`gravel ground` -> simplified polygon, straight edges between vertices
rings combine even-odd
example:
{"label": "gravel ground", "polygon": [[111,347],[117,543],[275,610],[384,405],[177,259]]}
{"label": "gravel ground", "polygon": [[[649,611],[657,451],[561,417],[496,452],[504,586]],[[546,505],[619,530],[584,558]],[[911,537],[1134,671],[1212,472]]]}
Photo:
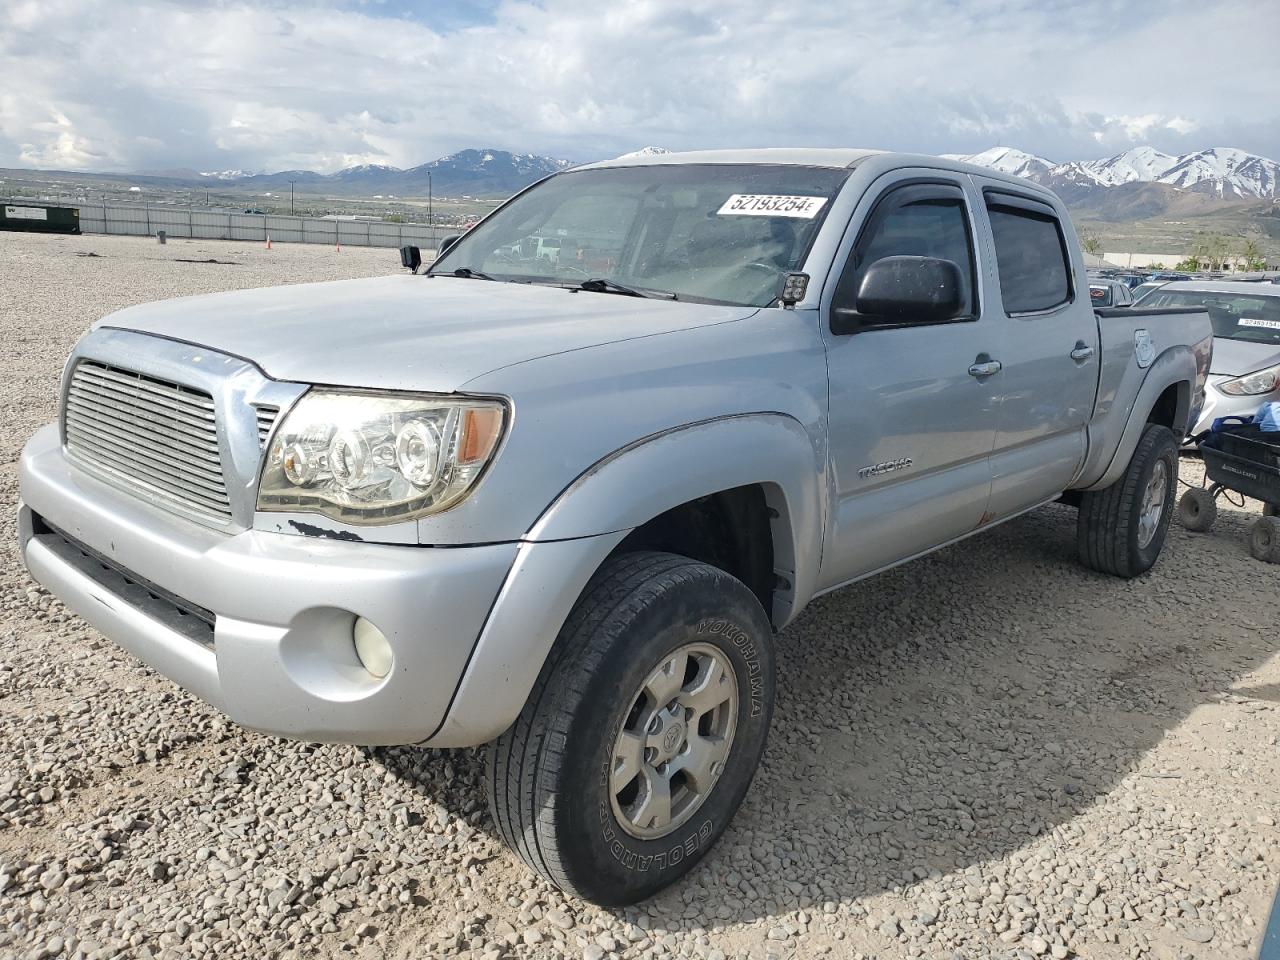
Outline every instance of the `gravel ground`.
{"label": "gravel ground", "polygon": [[[654,957],[1243,958],[1254,956],[1280,870],[1277,824],[1280,675],[1276,571],[1250,558],[1244,536],[1259,504],[1226,505],[1212,534],[1193,536],[1175,527],[1154,575],[1129,583],[1086,572],[1074,562],[1074,511],[1051,506],[914,564],[816,602],[779,640],[779,701],[768,753],[745,806],[714,853],[690,878],[640,908],[611,912],[568,900],[525,872],[494,838],[483,798],[480,753],[301,745],[241,730],[101,638],[28,580],[15,550],[16,457],[27,435],[55,415],[55,385],[66,352],[94,318],[131,303],[210,290],[393,272],[396,252],[207,242],[0,235],[0,664],[0,957],[159,957]],[[1184,478],[1198,478],[1198,463],[1184,459]]]}

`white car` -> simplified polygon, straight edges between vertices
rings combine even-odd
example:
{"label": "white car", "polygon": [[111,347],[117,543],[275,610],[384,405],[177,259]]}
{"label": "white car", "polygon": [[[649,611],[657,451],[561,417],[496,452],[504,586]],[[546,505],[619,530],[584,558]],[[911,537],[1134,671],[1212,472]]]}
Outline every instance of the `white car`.
{"label": "white car", "polygon": [[1210,315],[1215,334],[1211,368],[1204,407],[1192,432],[1193,436],[1210,428],[1216,418],[1232,416],[1250,417],[1267,401],[1280,401],[1280,286],[1238,281],[1175,281],[1167,284],[1142,298],[1141,307],[1203,306]]}

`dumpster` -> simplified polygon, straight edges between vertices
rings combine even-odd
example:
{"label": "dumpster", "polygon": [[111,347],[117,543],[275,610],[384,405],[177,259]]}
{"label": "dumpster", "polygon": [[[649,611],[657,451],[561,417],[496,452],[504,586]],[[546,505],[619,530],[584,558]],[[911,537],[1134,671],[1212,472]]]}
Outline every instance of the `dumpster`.
{"label": "dumpster", "polygon": [[80,234],[79,209],[74,207],[60,206],[35,203],[13,202],[4,204],[0,209],[0,230],[68,234]]}

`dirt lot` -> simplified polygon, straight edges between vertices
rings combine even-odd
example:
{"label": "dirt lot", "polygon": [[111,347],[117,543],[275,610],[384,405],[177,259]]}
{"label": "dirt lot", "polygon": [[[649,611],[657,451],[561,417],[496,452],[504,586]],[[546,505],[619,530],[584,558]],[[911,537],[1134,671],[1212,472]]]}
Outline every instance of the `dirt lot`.
{"label": "dirt lot", "polygon": [[[95,318],[134,302],[221,289],[385,273],[398,269],[394,251],[200,242],[0,235],[0,920],[0,957],[579,957],[1072,957],[1246,958],[1254,956],[1280,871],[1278,571],[1249,557],[1244,533],[1259,504],[1224,508],[1215,532],[1195,537],[1176,527],[1153,575],[1130,583],[1087,572],[1074,563],[1074,511],[1051,506],[927,559],[816,602],[779,640],[779,703],[766,759],[744,809],[703,868],[650,904],[616,913],[569,901],[528,875],[491,835],[478,753],[299,745],[240,730],[95,634],[29,581],[16,555],[14,522],[19,448],[35,427],[54,418],[58,374],[70,346]],[[1183,478],[1195,480],[1198,463],[1184,459]]]}

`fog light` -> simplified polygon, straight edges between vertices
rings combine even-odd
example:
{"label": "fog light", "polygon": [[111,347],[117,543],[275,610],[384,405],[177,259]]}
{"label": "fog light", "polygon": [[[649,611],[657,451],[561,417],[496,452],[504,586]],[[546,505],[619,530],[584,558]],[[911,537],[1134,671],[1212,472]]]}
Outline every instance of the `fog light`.
{"label": "fog light", "polygon": [[354,644],[357,656],[364,668],[374,676],[380,679],[388,675],[392,667],[393,661],[392,649],[386,637],[374,624],[363,618],[357,618],[353,630]]}

